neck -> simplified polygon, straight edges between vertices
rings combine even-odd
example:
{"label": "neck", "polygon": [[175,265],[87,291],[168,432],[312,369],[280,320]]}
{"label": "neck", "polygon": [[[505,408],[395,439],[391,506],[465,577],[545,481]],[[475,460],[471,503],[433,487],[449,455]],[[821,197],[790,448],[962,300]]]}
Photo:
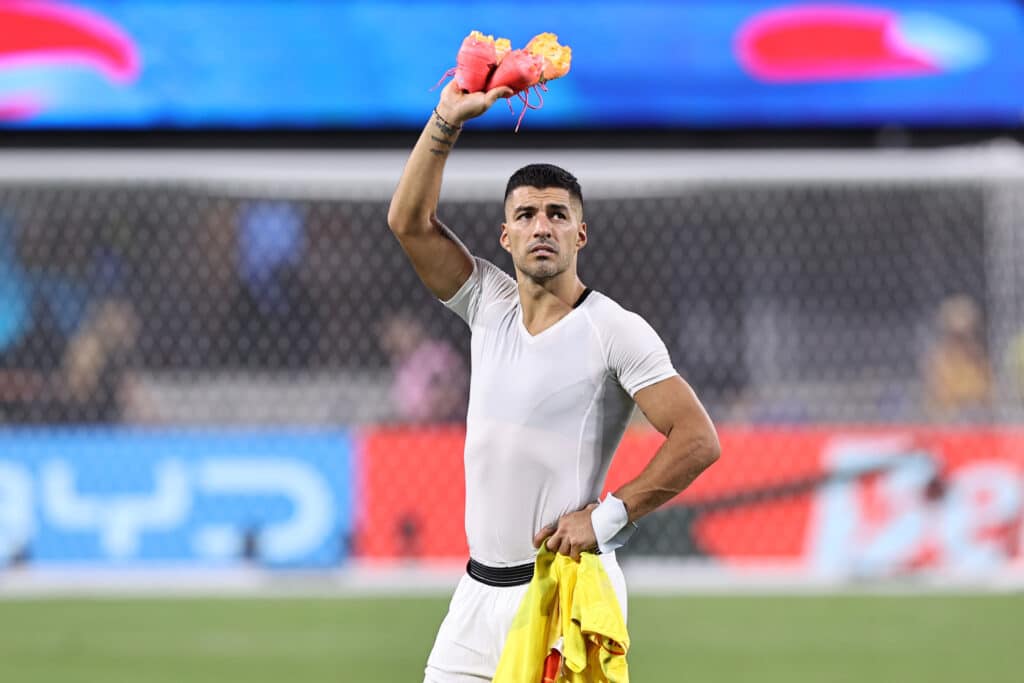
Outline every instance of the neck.
{"label": "neck", "polygon": [[574,270],[568,270],[555,277],[545,281],[537,281],[519,272],[518,277],[518,287],[524,324],[531,333],[536,334],[550,326],[569,313],[586,288]]}

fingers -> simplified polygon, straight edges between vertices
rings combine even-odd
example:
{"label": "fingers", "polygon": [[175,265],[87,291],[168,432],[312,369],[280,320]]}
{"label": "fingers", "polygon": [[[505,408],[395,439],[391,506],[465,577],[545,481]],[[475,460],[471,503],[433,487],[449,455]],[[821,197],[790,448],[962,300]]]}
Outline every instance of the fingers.
{"label": "fingers", "polygon": [[[510,97],[515,93],[510,87],[502,86],[490,90],[485,93],[485,98],[488,105],[492,105],[497,99]],[[476,94],[467,91],[463,91],[454,78],[445,87],[442,91],[442,95],[448,94],[450,96],[459,97],[470,96]]]}
{"label": "fingers", "polygon": [[580,510],[566,514],[553,523],[549,524],[538,531],[534,537],[534,548],[541,548],[542,544],[550,551],[571,557],[573,561],[579,561],[581,553],[597,549],[597,541],[594,537],[594,527],[590,517],[591,511],[597,507],[597,503],[591,503]]}
{"label": "fingers", "polygon": [[579,561],[582,552],[594,549],[588,546],[584,542],[574,541],[570,538],[569,534],[562,530],[556,530],[554,533],[542,538],[538,533],[539,540],[535,540],[535,547],[540,547],[542,542],[548,550],[556,553],[569,556],[575,561]]}
{"label": "fingers", "polygon": [[579,561],[582,552],[588,549],[581,544],[573,543],[568,536],[561,535],[556,534],[548,538],[546,543],[548,550],[564,555],[568,556],[574,561]]}
{"label": "fingers", "polygon": [[570,540],[565,536],[556,534],[548,538],[546,542],[547,549],[558,554],[571,555],[572,547]]}
{"label": "fingers", "polygon": [[487,92],[487,100],[488,106],[493,105],[497,99],[510,97],[515,93],[512,89],[506,86],[495,88]]}
{"label": "fingers", "polygon": [[557,522],[542,529],[535,537],[535,546],[539,548],[543,544],[549,550],[556,553],[561,552],[562,545],[566,540],[564,530],[560,529]]}
{"label": "fingers", "polygon": [[592,503],[575,512],[566,514],[555,522],[540,529],[532,540],[535,548],[545,547],[550,551],[569,556],[575,561],[579,560],[581,553],[595,549],[597,545],[594,535],[591,517],[591,512],[598,504]]}
{"label": "fingers", "polygon": [[467,93],[462,90],[453,79],[445,88],[441,96],[441,101],[445,102],[448,109],[456,114],[453,122],[459,123],[482,115],[501,97],[510,97],[515,93],[512,89],[506,86],[495,88],[487,92],[477,92]]}
{"label": "fingers", "polygon": [[545,547],[550,551],[557,553],[559,551],[561,540],[557,535],[552,535],[547,539],[545,543]]}
{"label": "fingers", "polygon": [[554,534],[557,528],[557,524],[553,524],[544,527],[539,531],[535,535],[533,539],[533,546],[536,548],[540,548],[545,539]]}

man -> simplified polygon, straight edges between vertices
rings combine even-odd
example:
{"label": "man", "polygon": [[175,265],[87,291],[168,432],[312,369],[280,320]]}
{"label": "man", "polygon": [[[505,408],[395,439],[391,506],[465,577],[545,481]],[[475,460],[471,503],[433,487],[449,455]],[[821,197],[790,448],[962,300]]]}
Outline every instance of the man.
{"label": "man", "polygon": [[389,316],[380,323],[378,333],[381,345],[390,357],[394,374],[391,390],[391,396],[399,419],[407,423],[422,423],[453,422],[465,420],[468,388],[468,371],[462,358],[448,342],[431,338],[421,321],[409,311],[401,311]]}
{"label": "man", "polygon": [[[484,93],[463,93],[453,81],[447,86],[411,154],[390,205],[388,221],[424,285],[471,327],[471,375],[465,451],[466,529],[471,558],[428,659],[425,680],[431,683],[486,681],[493,677],[510,624],[532,574],[534,557],[539,544],[577,559],[582,551],[598,550],[626,615],[625,585],[614,554],[632,530],[632,523],[675,496],[720,455],[715,428],[692,390],[673,369],[663,342],[643,319],[583,285],[577,274],[577,256],[588,240],[580,187],[572,174],[551,165],[531,165],[517,171],[508,183],[500,243],[512,256],[516,280],[483,259],[475,259],[436,215],[444,164],[465,122],[482,114],[498,99],[513,94],[507,87]],[[609,465],[631,415],[634,401],[666,439],[642,473],[596,505]]]}

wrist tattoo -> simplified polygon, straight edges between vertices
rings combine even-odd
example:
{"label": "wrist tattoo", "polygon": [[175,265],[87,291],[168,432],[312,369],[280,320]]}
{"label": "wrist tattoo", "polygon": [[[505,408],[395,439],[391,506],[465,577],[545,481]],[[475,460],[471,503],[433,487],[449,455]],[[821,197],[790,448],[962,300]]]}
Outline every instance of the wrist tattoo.
{"label": "wrist tattoo", "polygon": [[436,119],[435,124],[442,133],[447,137],[449,137],[461,130],[461,126],[456,126],[447,121],[444,117],[440,115],[436,108],[434,108],[433,113]]}

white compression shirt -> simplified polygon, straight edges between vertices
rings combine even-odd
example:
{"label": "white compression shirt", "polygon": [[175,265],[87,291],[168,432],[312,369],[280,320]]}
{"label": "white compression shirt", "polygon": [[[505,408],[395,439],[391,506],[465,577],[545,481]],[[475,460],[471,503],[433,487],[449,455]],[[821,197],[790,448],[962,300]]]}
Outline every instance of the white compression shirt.
{"label": "white compression shirt", "polygon": [[641,389],[677,374],[662,340],[645,320],[595,291],[565,317],[534,337],[524,327],[516,281],[489,261],[475,257],[473,273],[446,306],[465,320],[471,329],[471,383],[464,457],[466,484],[465,524],[471,558],[494,567],[530,563],[536,554],[531,541],[538,529],[589,503],[597,502],[612,458],[634,409],[633,396]]}

